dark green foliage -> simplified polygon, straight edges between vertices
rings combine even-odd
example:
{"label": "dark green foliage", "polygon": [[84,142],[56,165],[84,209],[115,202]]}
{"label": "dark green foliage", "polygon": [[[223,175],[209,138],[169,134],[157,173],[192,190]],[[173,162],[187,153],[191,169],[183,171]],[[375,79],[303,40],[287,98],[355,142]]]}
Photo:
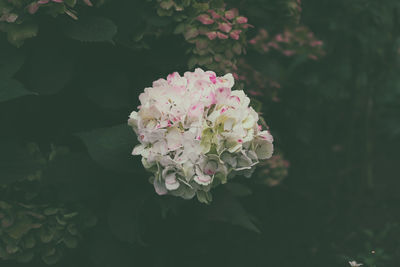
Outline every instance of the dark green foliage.
{"label": "dark green foliage", "polygon": [[[251,0],[207,1],[203,0],[91,1],[93,7],[82,1],[49,2],[31,14],[28,7],[34,0],[0,1],[0,266],[44,266],[48,264],[65,267],[158,266],[346,266],[348,261],[355,260],[367,266],[397,267],[400,260],[399,245],[399,183],[398,174],[400,138],[400,1],[336,0]],[[130,155],[138,139],[127,125],[128,116],[139,104],[138,95],[155,80],[175,71],[183,73],[196,67],[210,68],[221,74],[232,70],[237,76],[237,88],[242,88],[253,98],[252,105],[268,123],[277,149],[274,158],[262,164],[251,179],[239,178],[216,189],[211,204],[209,194],[200,195],[199,200],[187,201],[169,196],[156,196],[138,157]],[[249,26],[241,32],[238,39],[209,39],[205,33],[217,31],[218,24],[202,24],[196,17],[214,10],[220,15],[233,8],[238,8],[239,15],[248,18]]]}

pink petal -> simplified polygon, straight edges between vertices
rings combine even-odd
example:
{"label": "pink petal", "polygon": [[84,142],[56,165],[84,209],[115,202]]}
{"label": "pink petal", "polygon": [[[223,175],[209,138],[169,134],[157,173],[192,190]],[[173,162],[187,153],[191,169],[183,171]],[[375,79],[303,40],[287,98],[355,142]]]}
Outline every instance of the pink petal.
{"label": "pink petal", "polygon": [[239,24],[243,24],[248,22],[248,19],[247,18],[243,16],[240,16],[236,18],[236,20]]}
{"label": "pink petal", "polygon": [[227,33],[231,31],[232,27],[227,23],[223,23],[219,24],[219,30],[223,31],[221,32],[225,32]]}
{"label": "pink petal", "polygon": [[197,18],[197,20],[199,20],[202,24],[207,25],[214,23],[214,20],[210,18],[207,14],[201,14],[203,15],[199,15]]}

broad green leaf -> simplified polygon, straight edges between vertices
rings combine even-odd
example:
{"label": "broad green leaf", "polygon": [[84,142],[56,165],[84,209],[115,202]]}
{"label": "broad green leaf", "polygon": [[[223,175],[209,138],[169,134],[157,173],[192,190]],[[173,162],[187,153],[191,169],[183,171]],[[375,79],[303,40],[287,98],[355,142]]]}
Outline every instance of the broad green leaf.
{"label": "broad green leaf", "polygon": [[11,77],[20,69],[23,64],[25,59],[25,54],[24,56],[23,50],[14,47],[7,42],[0,42],[0,77],[7,77],[7,78]]}
{"label": "broad green leaf", "polygon": [[56,93],[62,90],[70,80],[73,74],[73,64],[74,66],[73,56],[67,51],[62,51],[58,43],[52,42],[53,43],[42,44],[34,50],[33,55],[29,62],[27,76],[28,82],[33,91],[46,95]]}
{"label": "broad green leaf", "polygon": [[69,21],[66,25],[64,29],[65,34],[69,37],[73,39],[85,42],[112,42],[113,38],[117,33],[117,27],[112,20],[102,17],[93,17],[83,17],[76,21]]}
{"label": "broad green leaf", "polygon": [[94,102],[100,106],[106,108],[121,108],[128,107],[129,103],[129,90],[130,82],[128,78],[125,74],[119,72],[113,71],[111,68],[91,76],[90,77],[85,85],[86,90],[89,98]]}
{"label": "broad green leaf", "polygon": [[253,221],[253,217],[247,213],[245,209],[239,201],[230,193],[226,191],[224,192],[222,191],[215,194],[215,199],[207,209],[205,212],[208,220],[215,221],[219,221],[224,222],[243,227],[244,228],[257,233],[260,233],[260,231],[254,223]]}
{"label": "broad green leaf", "polygon": [[97,129],[89,132],[81,133],[77,134],[87,146],[90,156],[98,163],[106,168],[120,172],[135,172],[136,168],[135,162],[131,153],[135,144],[137,144],[137,139],[131,128],[125,124],[113,126],[113,127]]}
{"label": "broad green leaf", "polygon": [[27,95],[31,95],[34,94],[33,92],[26,90],[22,84],[18,81],[10,78],[1,78],[0,76],[0,102],[8,101],[9,100],[23,96]]}
{"label": "broad green leaf", "polygon": [[140,213],[139,215],[140,208],[143,203],[143,195],[137,192],[133,194],[133,191],[123,192],[119,193],[117,197],[111,202],[108,213],[108,222],[112,233],[121,241],[133,243],[140,241]]}
{"label": "broad green leaf", "polygon": [[244,185],[238,183],[232,182],[228,182],[230,183],[225,184],[225,188],[233,195],[238,197],[242,197],[247,196],[252,194],[252,192],[250,188]]}

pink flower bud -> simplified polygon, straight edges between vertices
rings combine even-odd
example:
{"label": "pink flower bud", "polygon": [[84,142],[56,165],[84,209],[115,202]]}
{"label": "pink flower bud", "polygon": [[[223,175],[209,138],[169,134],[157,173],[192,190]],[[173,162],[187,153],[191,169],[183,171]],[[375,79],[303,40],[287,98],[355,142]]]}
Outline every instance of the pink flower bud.
{"label": "pink flower bud", "polygon": [[272,47],[276,49],[279,49],[279,45],[275,42],[270,42],[269,41],[268,46]]}
{"label": "pink flower bud", "polygon": [[232,27],[227,23],[223,23],[219,24],[219,30],[220,30],[227,33],[231,31]]}
{"label": "pink flower bud", "polygon": [[235,13],[233,9],[226,11],[225,14],[225,18],[229,19],[230,20],[234,18],[235,17]]}
{"label": "pink flower bud", "polygon": [[220,32],[217,32],[217,35],[219,39],[228,39],[228,36],[227,35]]}
{"label": "pink flower bud", "polygon": [[242,24],[249,22],[248,21],[248,19],[247,18],[243,16],[240,16],[236,18],[237,23]]}
{"label": "pink flower bud", "polygon": [[50,1],[48,0],[42,0],[38,1],[38,4],[46,4]]}
{"label": "pink flower bud", "polygon": [[214,23],[214,20],[210,18],[207,14],[201,14],[203,15],[199,15],[197,18],[197,20],[199,20],[202,24],[207,25]]}
{"label": "pink flower bud", "polygon": [[254,45],[255,43],[256,45],[256,39],[254,38],[255,39],[251,39],[249,42],[249,43]]}
{"label": "pink flower bud", "polygon": [[282,42],[283,40],[283,38],[281,34],[277,34],[279,35],[276,35],[275,39],[277,40],[275,41]]}
{"label": "pink flower bud", "polygon": [[63,0],[51,0],[54,2],[59,3],[63,3],[65,1]]}
{"label": "pink flower bud", "polygon": [[284,49],[283,54],[289,57],[290,56],[294,55],[295,53],[295,51],[291,50],[285,50]]}
{"label": "pink flower bud", "polygon": [[213,31],[214,32],[210,32],[206,33],[206,36],[211,40],[215,39],[217,36],[217,32]]}
{"label": "pink flower bud", "polygon": [[211,9],[206,12],[210,13],[213,19],[217,19],[221,18],[221,16],[213,10],[211,10]]}
{"label": "pink flower bud", "polygon": [[235,30],[230,33],[230,37],[235,40],[238,40],[240,36],[240,33],[243,31],[239,30]]}
{"label": "pink flower bud", "polygon": [[267,30],[263,29],[260,29],[259,32],[260,36],[264,38],[267,38],[268,37],[268,33]]}
{"label": "pink flower bud", "polygon": [[309,58],[313,60],[318,60],[318,57],[316,55],[310,54],[309,53],[308,58]]}
{"label": "pink flower bud", "polygon": [[313,41],[309,44],[313,47],[318,46],[320,46],[324,43],[322,41],[318,40],[314,41]]}

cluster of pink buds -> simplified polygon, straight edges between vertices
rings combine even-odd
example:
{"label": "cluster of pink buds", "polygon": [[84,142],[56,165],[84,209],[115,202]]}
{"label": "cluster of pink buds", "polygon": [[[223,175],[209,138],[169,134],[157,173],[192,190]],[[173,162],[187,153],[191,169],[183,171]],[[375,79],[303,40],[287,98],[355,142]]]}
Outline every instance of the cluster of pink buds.
{"label": "cluster of pink buds", "polygon": [[288,57],[295,55],[302,54],[306,54],[310,59],[317,60],[325,54],[323,48],[323,42],[315,37],[313,33],[307,27],[301,26],[291,30],[286,30],[282,33],[278,34],[271,38],[268,33],[265,29],[260,29],[258,34],[252,39],[248,42],[255,47],[255,49],[262,53],[266,53],[273,49],[280,52],[284,55]]}
{"label": "cluster of pink buds", "polygon": [[[41,6],[46,5],[50,3],[57,3],[64,4],[65,0],[41,0],[33,2],[27,6],[28,12],[31,14],[35,14]],[[72,18],[77,19],[76,15],[72,12],[67,9],[65,10],[66,14],[67,14],[72,17]],[[81,0],[88,6],[93,6],[91,0]]]}
{"label": "cluster of pink buds", "polygon": [[248,23],[248,19],[244,16],[240,16],[237,9],[215,8],[217,9],[210,9],[196,16],[193,22],[185,28],[184,37],[190,43],[196,44],[192,50],[193,56],[191,60],[193,64],[188,63],[190,68],[194,65],[198,65],[206,67],[222,73],[231,72],[235,79],[238,79],[237,68],[237,56],[246,53],[245,48],[247,43],[245,33],[249,27],[254,27]]}
{"label": "cluster of pink buds", "polygon": [[244,29],[251,27],[253,26],[247,23],[248,19],[243,16],[239,16],[238,11],[236,8],[225,11],[224,9],[209,10],[205,13],[199,15],[196,19],[202,24],[207,26],[207,30],[202,33],[208,37],[208,39],[213,40],[216,38],[224,40],[230,38],[235,40],[239,40],[240,36]]}
{"label": "cluster of pink buds", "polygon": [[277,155],[272,156],[269,160],[263,163],[262,167],[257,174],[258,181],[263,184],[270,186],[276,186],[280,184],[287,176],[290,165],[289,161],[285,160],[280,154],[275,154]]}

